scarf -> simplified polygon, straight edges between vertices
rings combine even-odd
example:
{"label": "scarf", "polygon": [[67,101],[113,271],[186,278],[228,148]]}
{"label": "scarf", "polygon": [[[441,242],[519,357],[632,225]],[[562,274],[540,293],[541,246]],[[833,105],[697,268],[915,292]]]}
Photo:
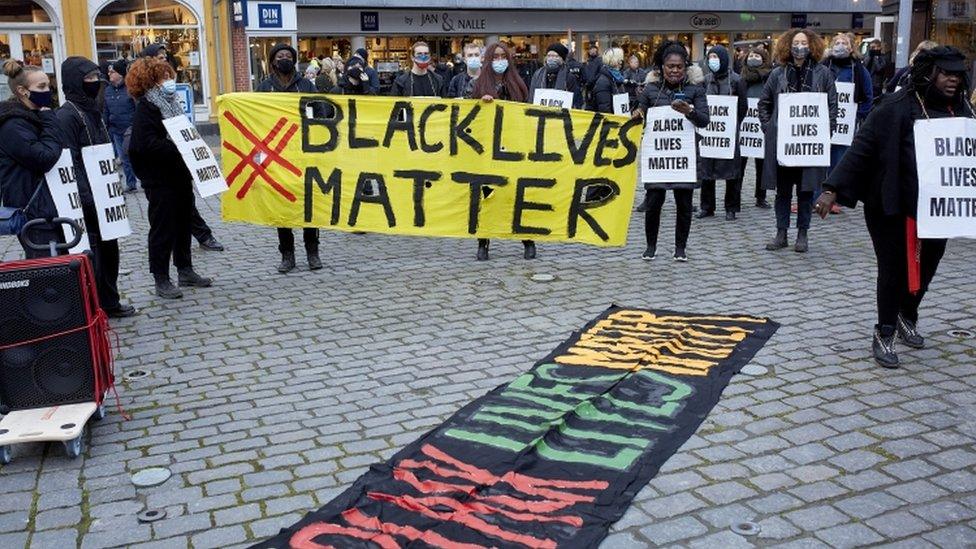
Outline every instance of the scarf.
{"label": "scarf", "polygon": [[749,84],[754,84],[762,81],[767,77],[770,72],[770,68],[764,65],[757,68],[754,68],[744,65],[741,70],[741,77]]}
{"label": "scarf", "polygon": [[167,97],[159,86],[156,86],[147,91],[145,96],[150,103],[160,109],[163,119],[170,118],[184,114],[183,108],[175,95]]}
{"label": "scarf", "polygon": [[867,101],[866,86],[871,86],[870,82],[865,82],[865,76],[862,63],[850,56],[846,58],[829,57],[822,63],[833,70],[833,66],[845,68],[850,67],[852,72],[852,81],[855,86],[854,100],[856,104],[861,104]]}

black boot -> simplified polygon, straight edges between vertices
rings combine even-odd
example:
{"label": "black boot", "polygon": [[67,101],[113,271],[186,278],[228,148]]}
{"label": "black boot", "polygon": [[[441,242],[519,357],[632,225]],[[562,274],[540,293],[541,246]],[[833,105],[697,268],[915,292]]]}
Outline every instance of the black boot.
{"label": "black boot", "polygon": [[477,260],[481,261],[485,261],[489,259],[489,239],[478,239],[478,243]]}
{"label": "black boot", "polygon": [[714,212],[709,211],[702,208],[696,216],[696,218],[701,219],[714,216]]}
{"label": "black boot", "polygon": [[295,255],[293,251],[288,253],[283,253],[281,262],[277,268],[278,272],[284,274],[289,272],[295,268],[296,264]]}
{"label": "black boot", "polygon": [[787,237],[787,229],[778,229],[775,237],[771,241],[766,244],[766,249],[772,251],[773,251],[785,248],[788,246]]}
{"label": "black boot", "polygon": [[203,277],[198,274],[191,268],[186,268],[178,270],[178,282],[181,287],[210,287],[214,281],[211,278]]}
{"label": "black boot", "polygon": [[725,215],[725,220],[728,221],[734,221],[736,218],[736,212],[732,211],[727,211]]}
{"label": "black boot", "polygon": [[179,299],[183,297],[183,294],[181,290],[173,285],[172,281],[167,277],[163,278],[157,278],[155,281],[155,292],[157,296],[166,299]]}
{"label": "black boot", "polygon": [[756,207],[762,209],[771,209],[772,207],[765,198],[757,198],[756,201]]}
{"label": "black boot", "polygon": [[637,206],[636,211],[639,212],[646,212],[648,208],[648,202],[646,194],[642,202]]}
{"label": "black boot", "polygon": [[528,240],[523,241],[524,249],[524,259],[531,260],[536,258],[536,247],[534,241]]}
{"label": "black boot", "polygon": [[917,331],[916,323],[907,319],[899,313],[896,326],[898,338],[902,340],[907,346],[917,349],[923,349],[925,346],[925,340]]}
{"label": "black boot", "polygon": [[889,336],[882,335],[881,329],[876,326],[873,339],[872,350],[874,358],[879,365],[885,368],[891,369],[895,369],[899,367],[899,360],[894,348],[895,336],[894,329]]}
{"label": "black boot", "polygon": [[797,239],[796,239],[794,247],[794,251],[798,253],[806,253],[808,250],[808,242],[807,229],[798,229]]}
{"label": "black boot", "polygon": [[307,255],[308,266],[311,271],[319,270],[323,268],[323,265],[318,252],[308,252]]}

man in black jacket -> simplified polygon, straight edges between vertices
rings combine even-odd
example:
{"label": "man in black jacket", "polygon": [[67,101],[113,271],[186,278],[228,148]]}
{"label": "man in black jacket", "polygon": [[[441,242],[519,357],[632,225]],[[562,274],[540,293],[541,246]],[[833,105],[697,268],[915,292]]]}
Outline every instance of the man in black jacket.
{"label": "man in black jacket", "polygon": [[[296,71],[297,51],[287,44],[277,44],[270,52],[270,75],[258,85],[255,91],[260,92],[271,92],[316,93],[315,85]],[[278,228],[277,231],[280,251],[282,259],[277,269],[282,274],[289,272],[296,267],[294,235],[291,228]],[[303,238],[310,270],[318,270],[322,268],[322,264],[319,254],[319,228],[303,228]]]}
{"label": "man in black jacket", "polygon": [[427,43],[420,41],[413,44],[411,49],[413,58],[411,70],[399,75],[395,80],[391,90],[391,96],[412,97],[440,97],[443,85],[442,78],[430,70],[432,63],[429,47]]}
{"label": "man in black jacket", "polygon": [[360,48],[355,51],[353,55],[346,64],[346,68],[347,72],[354,67],[360,67],[365,76],[362,80],[362,85],[363,91],[359,94],[366,95],[376,95],[380,93],[380,83],[378,73],[368,62],[368,51],[364,48]]}

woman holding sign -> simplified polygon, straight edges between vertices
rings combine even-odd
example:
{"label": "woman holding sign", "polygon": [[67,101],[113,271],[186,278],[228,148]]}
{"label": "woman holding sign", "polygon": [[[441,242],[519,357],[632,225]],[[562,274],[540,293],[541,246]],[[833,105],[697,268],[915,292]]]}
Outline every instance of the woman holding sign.
{"label": "woman holding sign", "polygon": [[182,291],[171,283],[169,266],[171,257],[178,271],[179,286],[204,287],[212,286],[212,279],[200,276],[193,269],[190,249],[192,216],[194,210],[193,179],[175,143],[171,140],[163,123],[164,119],[183,115],[183,109],[175,95],[175,70],[167,63],[151,57],[144,57],[133,63],[126,76],[126,85],[137,102],[135,109],[129,154],[133,168],[143,185],[148,201],[148,215],[149,221],[148,250],[150,270],[154,277],[156,294],[165,299],[182,299]]}
{"label": "woman holding sign", "polygon": [[[916,160],[915,121],[962,117],[976,117],[966,101],[966,67],[964,55],[955,48],[939,47],[919,53],[912,68],[910,84],[881,102],[871,113],[855,137],[853,144],[823,186],[824,192],[817,201],[816,212],[824,218],[835,202],[853,208],[858,201],[863,202],[866,225],[872,240],[878,266],[877,287],[878,322],[875,327],[872,348],[875,360],[884,368],[898,368],[899,362],[894,345],[896,336],[911,348],[924,348],[924,339],[917,331],[918,309],[945,251],[946,239],[918,239],[916,224],[919,196],[919,166]],[[966,155],[961,144],[956,150],[947,150],[944,158],[933,155],[933,162],[942,162],[942,173],[959,168],[946,168],[949,158]],[[950,144],[952,136],[946,136],[943,141]]]}
{"label": "woman holding sign", "polygon": [[[747,116],[752,121],[757,118],[754,113],[758,110],[756,107],[772,68],[769,59],[769,55],[765,48],[753,47],[746,53],[745,63],[741,71],[741,79],[745,84],[748,109]],[[767,190],[763,187],[762,178],[765,160],[761,157],[754,157],[755,175],[756,181],[754,194],[756,207],[763,209],[770,209],[771,207],[766,199]],[[742,173],[744,174],[751,155],[755,153],[741,151],[741,146],[739,151],[743,154],[742,163]],[[739,136],[741,141],[748,136]],[[756,133],[761,137],[761,129]],[[763,140],[759,139],[760,147]],[[763,151],[757,151],[760,156]],[[743,129],[742,134],[747,130]]]}
{"label": "woman holding sign", "polygon": [[[12,94],[9,99],[0,103],[0,202],[3,206],[23,209],[28,219],[57,217],[57,211],[50,193],[45,184],[45,175],[60,159],[63,147],[55,114],[50,108],[52,101],[52,92],[49,78],[40,67],[22,64],[15,60],[9,59],[3,63],[3,71],[8,79],[7,83]],[[31,230],[32,240],[43,242],[62,241],[61,229],[51,228],[47,229]],[[29,258],[44,257],[46,253],[24,248],[25,256]]]}
{"label": "woman holding sign", "polygon": [[[134,316],[137,312],[132,306],[121,303],[118,287],[120,253],[117,239],[108,234],[104,240],[99,221],[98,209],[107,205],[97,205],[86,165],[83,159],[82,149],[103,144],[111,144],[112,140],[96,100],[103,84],[98,66],[86,57],[73,56],[66,59],[61,66],[62,87],[65,95],[65,102],[56,112],[64,144],[70,149],[89,241],[93,254],[93,264],[100,305],[109,316],[117,318]],[[122,188],[120,182],[114,189],[114,196],[121,196]],[[116,159],[111,157],[113,171]]]}
{"label": "woman holding sign", "polygon": [[[709,116],[705,91],[698,79],[694,84],[689,78],[688,51],[682,43],[674,41],[666,41],[656,51],[653,58],[654,68],[648,78],[648,82],[638,99],[638,108],[633,112],[634,117],[643,117],[649,108],[667,106],[679,113],[696,128],[708,126]],[[677,217],[675,231],[675,248],[673,256],[674,261],[687,261],[686,247],[691,225],[693,196],[697,181],[692,174],[693,181],[678,183],[644,183],[647,190],[647,207],[645,215],[645,231],[647,247],[641,258],[647,261],[655,259],[660,222],[660,215],[668,190],[672,190],[677,208]]]}
{"label": "woman holding sign", "polygon": [[[778,234],[766,245],[766,250],[779,250],[788,246],[787,233],[790,223],[793,189],[797,188],[797,237],[794,247],[795,252],[804,253],[808,250],[808,231],[811,219],[811,205],[815,189],[826,177],[829,164],[829,135],[835,127],[837,111],[837,95],[831,70],[816,61],[822,58],[825,46],[821,36],[808,29],[793,29],[781,35],[775,43],[774,56],[780,65],[771,72],[758,103],[759,116],[765,131],[765,155],[763,183],[768,190],[776,190],[775,208]],[[802,120],[801,124],[779,128],[780,104],[788,95],[799,93],[826,94],[827,112],[821,112],[820,105],[796,107],[796,111],[791,110],[787,119]],[[778,151],[780,138],[795,146],[790,148],[794,161],[788,166],[782,165]]]}

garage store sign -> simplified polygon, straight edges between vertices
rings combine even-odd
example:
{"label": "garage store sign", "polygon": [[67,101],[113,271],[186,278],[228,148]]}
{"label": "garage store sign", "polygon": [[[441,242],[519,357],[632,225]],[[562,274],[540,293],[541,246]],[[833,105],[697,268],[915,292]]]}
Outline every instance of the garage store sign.
{"label": "garage store sign", "polygon": [[699,13],[691,16],[690,19],[690,24],[693,29],[700,30],[710,30],[718,28],[721,24],[721,18],[719,15],[712,13]]}

